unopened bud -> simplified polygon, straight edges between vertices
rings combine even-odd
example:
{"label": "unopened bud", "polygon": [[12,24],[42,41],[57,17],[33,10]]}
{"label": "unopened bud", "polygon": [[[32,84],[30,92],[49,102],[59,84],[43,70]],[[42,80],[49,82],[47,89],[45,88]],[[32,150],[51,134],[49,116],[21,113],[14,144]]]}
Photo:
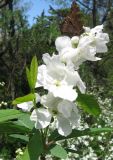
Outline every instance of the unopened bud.
{"label": "unopened bud", "polygon": [[76,48],[78,44],[79,40],[79,37],[77,36],[75,36],[71,38],[71,42],[73,47]]}

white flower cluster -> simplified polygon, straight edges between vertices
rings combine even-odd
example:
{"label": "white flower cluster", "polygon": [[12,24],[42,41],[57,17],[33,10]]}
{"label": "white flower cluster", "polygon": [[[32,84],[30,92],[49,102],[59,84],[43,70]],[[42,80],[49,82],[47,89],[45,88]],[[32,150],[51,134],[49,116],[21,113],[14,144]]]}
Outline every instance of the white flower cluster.
{"label": "white flower cluster", "polygon": [[[5,106],[7,106],[9,104],[1,98],[0,107]],[[0,83],[0,87],[3,89],[4,85],[5,87],[5,82],[1,81]],[[2,91],[2,90],[1,90],[1,91]]]}
{"label": "white flower cluster", "polygon": [[107,127],[110,126],[108,127],[113,127],[113,110],[112,103],[112,99],[110,98],[100,99],[102,98],[98,97],[98,101],[102,110],[102,112],[100,116],[100,120],[101,119],[105,122],[105,126]]}
{"label": "white flower cluster", "polygon": [[[102,134],[91,136],[87,135],[87,136],[78,137],[75,139],[71,139],[67,141],[67,146],[71,149],[75,151],[75,153],[69,153],[69,158],[67,159],[74,160],[76,157],[76,159],[83,160],[87,160],[91,159],[98,160],[99,158],[103,160],[113,160],[113,140],[112,133],[100,133]],[[109,127],[113,127],[113,114],[111,117],[112,111],[112,104],[111,106],[112,99],[104,98],[106,99],[101,99],[101,98],[97,93],[97,91],[94,92],[92,94],[96,96],[98,99],[102,112],[100,116],[95,121],[97,122],[91,125],[90,121],[88,121],[89,123],[89,125],[86,121],[86,117],[90,119],[90,115],[85,115],[85,123],[84,120],[84,116],[80,123],[79,130],[83,130],[87,128],[91,128],[96,127],[96,128]],[[103,88],[99,88],[104,91]],[[89,93],[91,94],[90,91]]]}
{"label": "white flower cluster", "polygon": [[1,103],[0,101],[0,107],[9,105],[7,103],[7,102],[2,101]]}
{"label": "white flower cluster", "polygon": [[[75,36],[71,38],[67,37],[68,36],[58,37],[55,42],[57,52],[59,53],[56,55],[54,54],[51,56],[47,53],[43,55],[43,60],[44,64],[40,65],[38,68],[38,73],[36,87],[42,87],[49,92],[48,93],[48,94],[43,96],[40,98],[36,95],[37,102],[40,101],[40,102],[43,106],[43,107],[35,109],[32,111],[30,119],[35,122],[35,128],[39,129],[44,128],[46,128],[50,123],[53,117],[55,120],[56,124],[55,124],[57,129],[58,129],[59,134],[64,135],[62,136],[67,136],[71,133],[73,128],[77,127],[79,123],[80,117],[75,101],[78,95],[77,92],[77,88],[79,89],[81,93],[85,93],[86,88],[84,83],[81,79],[78,72],[79,67],[83,62],[87,60],[92,61],[96,61],[102,59],[95,56],[97,52],[98,53],[107,52],[107,48],[106,43],[110,42],[109,41],[109,37],[107,33],[102,33],[103,25],[99,25],[101,26],[96,26],[95,28],[91,29],[87,27],[84,27],[85,32],[80,36]],[[28,111],[33,107],[33,103],[31,102],[27,102],[19,105],[17,106],[21,108]]]}
{"label": "white flower cluster", "polygon": [[[95,91],[96,86],[93,86],[92,88],[92,92],[89,91],[88,93],[94,95],[98,100],[99,105],[101,109],[101,113],[99,117],[97,118],[99,118],[98,121],[104,120],[102,121],[105,123],[105,127],[113,127],[113,109],[112,105],[113,101],[112,98],[110,98],[106,97],[106,99],[104,96],[104,98],[99,95],[102,93],[104,93],[104,89],[103,87],[99,87],[98,92],[98,94],[96,89]],[[95,123],[96,127],[99,125]],[[102,127],[101,125],[100,127]]]}
{"label": "white flower cluster", "polygon": [[[71,139],[68,139],[65,143],[64,141],[60,141],[61,145],[66,145],[65,147],[66,147],[71,150],[73,151],[71,152],[69,152],[67,160],[69,159],[72,160],[76,159],[79,160],[98,160],[99,158],[103,160],[112,160],[113,158],[113,142],[112,133],[102,133],[98,135],[89,135],[83,136]],[[94,123],[92,126],[90,126],[92,125],[85,122],[84,124],[84,120],[80,122],[79,130],[83,130],[87,128],[94,127]],[[100,125],[98,123],[95,127],[100,127]],[[47,159],[49,160],[49,158]],[[66,144],[67,142],[67,145]]]}
{"label": "white flower cluster", "polygon": [[0,82],[0,86],[2,86],[2,88],[5,84],[5,82]]}
{"label": "white flower cluster", "polygon": [[23,152],[21,148],[19,148],[16,150],[16,154],[19,155],[23,155]]}

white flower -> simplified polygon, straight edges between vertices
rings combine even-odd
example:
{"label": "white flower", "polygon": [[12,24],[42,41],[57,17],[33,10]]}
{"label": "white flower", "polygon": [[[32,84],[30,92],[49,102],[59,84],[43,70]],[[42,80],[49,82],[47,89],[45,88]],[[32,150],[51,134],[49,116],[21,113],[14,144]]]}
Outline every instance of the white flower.
{"label": "white flower", "polygon": [[71,38],[67,36],[60,36],[62,37],[58,37],[55,42],[56,50],[59,52],[61,52],[62,49],[67,48],[71,48],[73,47],[71,46],[76,47],[76,45],[77,45],[79,41],[79,37],[77,36],[75,36]]}
{"label": "white flower", "polygon": [[102,58],[96,57],[95,58],[96,52],[96,47],[91,45],[93,42],[92,38],[88,37],[90,36],[85,36],[81,38],[80,38],[77,50],[77,53],[75,57],[73,57],[73,63],[74,63],[76,67],[80,65],[85,61],[87,60],[92,61],[102,60],[100,59]]}
{"label": "white flower", "polygon": [[75,104],[71,102],[66,100],[62,100],[61,98],[56,98],[50,93],[47,95],[43,96],[41,102],[44,106],[46,108],[42,108],[36,109],[32,112],[30,119],[33,121],[35,121],[35,128],[39,129],[47,127],[50,124],[52,116],[53,117],[55,117],[57,121],[56,123],[56,127],[58,128],[59,135],[60,134],[64,136],[65,136],[69,135],[72,131],[73,128],[77,127],[79,122],[80,116],[78,112],[77,108]]}
{"label": "white flower", "polygon": [[24,103],[17,104],[17,107],[23,110],[24,111],[28,111],[29,112],[33,106],[33,102],[31,101],[27,101],[29,102],[22,102]]}
{"label": "white flower", "polygon": [[[18,104],[17,103],[17,107],[23,110],[24,111],[28,111],[29,112],[33,106],[33,104],[34,106],[33,101],[27,101],[29,102],[25,102]],[[36,99],[37,104],[40,100],[40,98],[39,94],[35,93]]]}
{"label": "white flower", "polygon": [[[58,44],[56,40],[56,48],[59,48],[59,54],[61,61],[68,63],[70,60],[74,65],[76,69],[78,69],[80,64],[81,64],[85,61],[87,60],[94,61],[100,60],[100,58],[96,57],[95,58],[96,50],[96,46],[92,47],[91,44],[94,40],[92,37],[86,36],[81,36],[80,38],[78,37],[72,37],[72,39],[70,39],[69,45],[65,46],[64,47],[60,41],[61,40],[62,42],[62,38],[65,43],[65,38],[67,42],[67,39],[70,38],[65,36],[63,37],[59,37],[59,42]],[[71,42],[71,46],[70,44]],[[59,46],[60,45],[60,48]],[[62,48],[61,46],[62,45]]]}
{"label": "white flower", "polygon": [[59,134],[64,135],[62,136],[66,136],[69,135],[72,131],[73,128],[77,127],[79,122],[80,116],[78,112],[78,110],[75,104],[67,100],[62,100],[62,99],[57,97],[56,99],[50,92],[49,94],[42,97],[41,102],[47,109],[44,110],[48,110],[51,114],[52,116],[56,117],[57,121],[56,126],[58,129]]}
{"label": "white flower", "polygon": [[50,124],[51,118],[52,117],[50,113],[47,109],[41,108],[37,109],[34,109],[30,117],[31,122],[32,121],[35,121],[35,127],[36,129],[40,129],[45,128]]}
{"label": "white flower", "polygon": [[85,86],[80,77],[77,71],[74,71],[74,68],[70,67],[71,66],[66,65],[60,61],[59,56],[55,55],[54,54],[51,58],[48,53],[43,56],[43,59],[46,64],[47,65],[42,65],[38,67],[38,75],[37,80],[36,87],[38,87],[42,86],[50,92],[52,92],[55,97],[59,97],[70,101],[74,101],[77,97],[77,93],[75,89],[72,88],[74,87],[78,87],[83,94],[85,91]]}
{"label": "white flower", "polygon": [[107,52],[107,48],[106,43],[110,42],[109,41],[109,37],[107,33],[103,33],[102,29],[103,31],[103,25],[99,25],[91,29],[87,27],[84,27],[85,31],[85,35],[86,33],[89,37],[90,38],[93,40],[91,44],[92,46],[96,46],[96,52],[98,53],[102,53]]}
{"label": "white flower", "polygon": [[63,49],[67,47],[72,47],[71,40],[68,36],[60,36],[62,37],[58,37],[55,42],[56,50],[59,52]]}
{"label": "white flower", "polygon": [[59,37],[57,38],[55,43],[57,51],[59,52],[60,60],[66,63],[70,61],[74,64],[76,69],[78,69],[81,64],[85,61],[87,60],[92,61],[96,61],[102,59],[94,56],[98,53],[107,52],[107,48],[106,43],[110,42],[109,41],[109,37],[107,33],[102,33],[103,25],[99,25],[94,28],[91,29],[87,27],[84,27],[85,33],[84,33],[79,37],[75,36],[71,38],[70,38],[67,36]]}

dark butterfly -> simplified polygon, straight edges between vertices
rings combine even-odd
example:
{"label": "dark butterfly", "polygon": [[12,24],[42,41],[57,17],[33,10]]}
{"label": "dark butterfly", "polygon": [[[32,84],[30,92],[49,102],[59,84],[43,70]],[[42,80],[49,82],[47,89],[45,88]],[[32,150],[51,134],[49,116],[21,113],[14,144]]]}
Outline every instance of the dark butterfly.
{"label": "dark butterfly", "polygon": [[65,35],[72,37],[73,36],[79,36],[83,31],[83,23],[81,19],[81,15],[80,10],[78,6],[75,1],[72,3],[72,4],[70,12],[68,14],[64,19],[64,20],[61,25],[60,28],[62,34]]}

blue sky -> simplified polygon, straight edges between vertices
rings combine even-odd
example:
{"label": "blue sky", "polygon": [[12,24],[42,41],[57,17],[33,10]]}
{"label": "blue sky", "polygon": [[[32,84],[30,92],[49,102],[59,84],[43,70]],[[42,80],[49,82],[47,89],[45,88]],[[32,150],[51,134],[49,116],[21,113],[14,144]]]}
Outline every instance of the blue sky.
{"label": "blue sky", "polygon": [[[32,25],[35,21],[34,22],[34,17],[36,17],[36,16],[41,14],[44,9],[45,11],[45,13],[48,14],[49,5],[51,4],[49,0],[24,0],[24,2],[28,2],[29,3],[30,1],[30,6],[27,12],[28,18],[30,25]],[[53,6],[53,3],[52,6],[56,8],[56,6]]]}

